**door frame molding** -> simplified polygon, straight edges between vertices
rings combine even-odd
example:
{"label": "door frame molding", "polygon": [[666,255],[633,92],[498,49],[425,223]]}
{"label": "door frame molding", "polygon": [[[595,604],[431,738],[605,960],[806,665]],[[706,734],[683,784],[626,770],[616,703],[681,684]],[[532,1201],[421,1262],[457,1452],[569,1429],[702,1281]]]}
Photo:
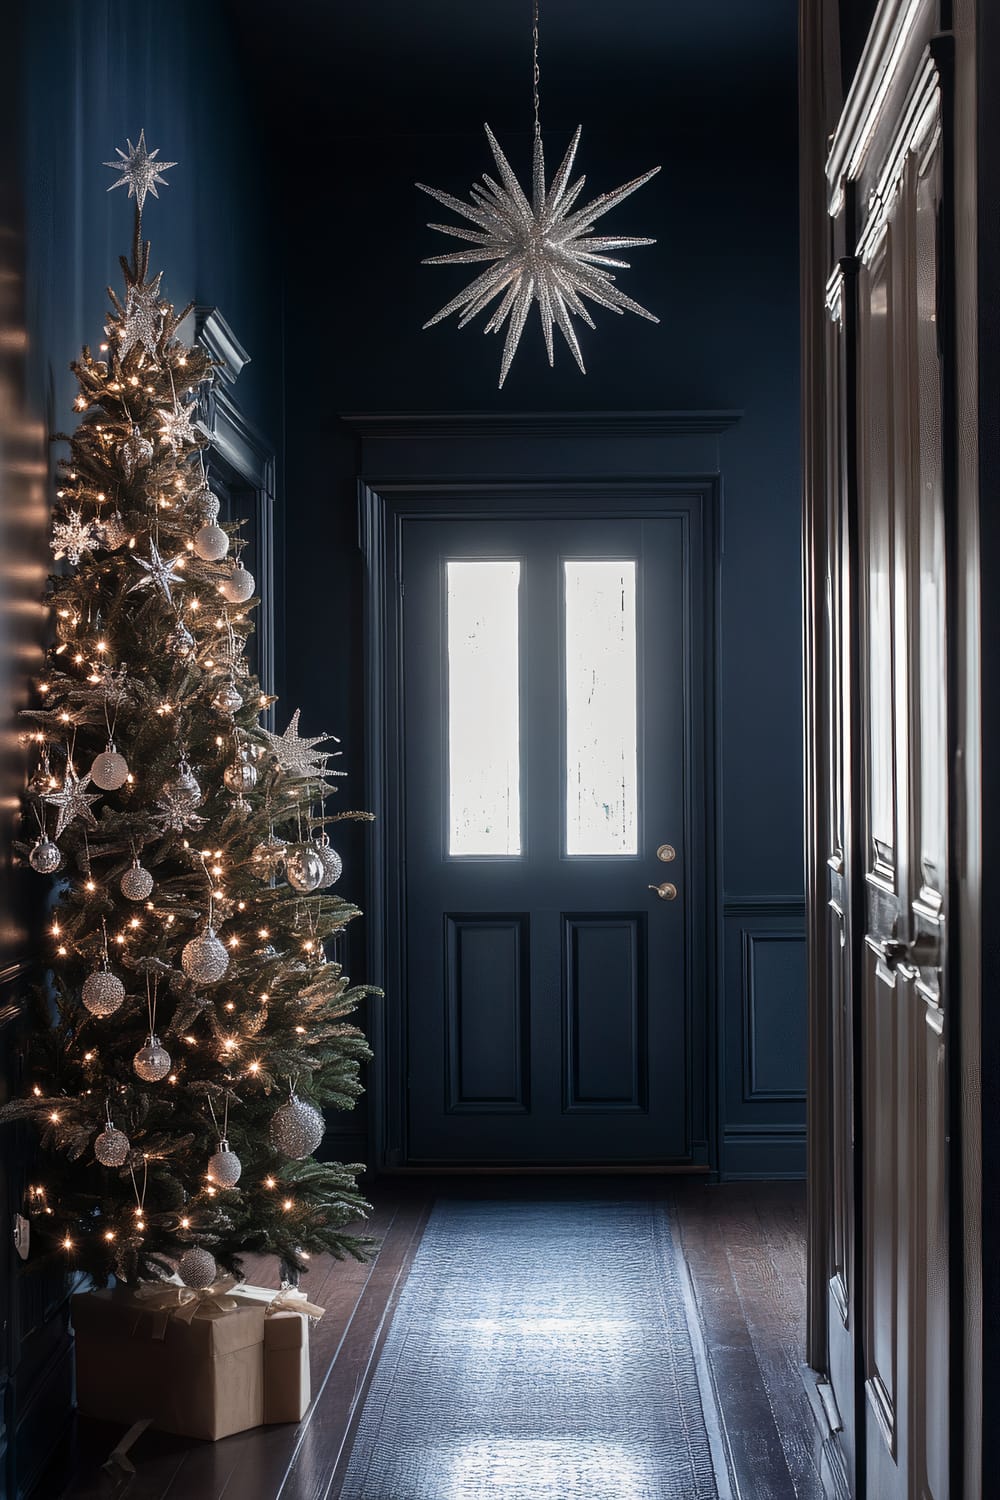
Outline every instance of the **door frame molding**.
{"label": "door frame molding", "polygon": [[[386,1001],[370,1007],[368,1029],[375,1056],[369,1079],[370,1162],[374,1173],[406,1170],[406,1064],[402,974],[388,941],[390,925],[404,922],[402,760],[397,753],[401,731],[401,662],[389,662],[388,652],[401,650],[399,557],[403,521],[408,517],[435,520],[537,516],[541,519],[604,514],[636,519],[674,512],[681,497],[701,527],[704,585],[703,665],[705,673],[703,740],[706,766],[703,840],[712,857],[704,885],[707,1007],[703,1058],[707,1140],[692,1140],[710,1165],[718,1162],[720,1135],[720,1090],[717,1072],[721,951],[721,861],[718,666],[722,477],[718,471],[691,473],[684,467],[651,475],[592,473],[582,478],[519,475],[515,478],[486,478],[482,471],[467,478],[382,479],[364,475],[358,480],[359,540],[365,561],[364,640],[365,737],[365,799],[376,820],[367,873],[367,973],[386,993]],[[718,413],[714,432],[732,424],[736,414]],[[503,436],[515,436],[507,417]]]}

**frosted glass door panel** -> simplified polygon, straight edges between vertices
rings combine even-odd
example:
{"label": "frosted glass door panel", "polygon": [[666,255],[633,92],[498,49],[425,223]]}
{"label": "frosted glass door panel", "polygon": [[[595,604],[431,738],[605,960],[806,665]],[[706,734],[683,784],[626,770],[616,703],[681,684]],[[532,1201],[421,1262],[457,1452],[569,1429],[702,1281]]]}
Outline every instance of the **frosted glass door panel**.
{"label": "frosted glass door panel", "polygon": [[519,723],[518,610],[520,563],[515,560],[448,560],[447,575],[449,853],[453,856],[518,856],[521,852]]}
{"label": "frosted glass door panel", "polygon": [[636,562],[628,561],[580,560],[565,562],[566,820],[566,851],[569,856],[633,855],[637,854],[637,707]]}

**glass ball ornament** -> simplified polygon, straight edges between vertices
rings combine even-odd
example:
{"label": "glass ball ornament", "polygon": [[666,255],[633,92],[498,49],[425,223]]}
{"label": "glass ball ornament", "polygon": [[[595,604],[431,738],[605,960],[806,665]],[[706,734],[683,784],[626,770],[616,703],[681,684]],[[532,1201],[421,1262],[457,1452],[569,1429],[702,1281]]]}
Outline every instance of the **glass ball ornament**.
{"label": "glass ball ornament", "polygon": [[343,872],[343,864],[340,855],[330,844],[328,836],[324,834],[316,847],[324,868],[324,874],[318,885],[317,889],[325,889],[336,883],[340,878]]}
{"label": "glass ball ornament", "polygon": [[242,1171],[242,1165],[238,1156],[231,1150],[228,1140],[224,1138],[219,1141],[218,1149],[210,1158],[208,1164],[208,1174],[213,1184],[225,1188],[231,1188],[238,1182]]}
{"label": "glass ball ornament", "polygon": [[268,880],[279,868],[286,854],[286,846],[283,840],[271,835],[254,846],[251,856],[251,861],[255,875],[264,880]]}
{"label": "glass ball ornament", "polygon": [[130,901],[142,901],[147,899],[153,890],[154,882],[152,874],[141,866],[137,858],[131,867],[125,871],[120,880],[120,888],[123,895]]}
{"label": "glass ball ornament", "polygon": [[220,592],[227,601],[233,603],[244,603],[252,597],[256,586],[254,576],[238,561],[234,568],[222,581],[220,585]]}
{"label": "glass ball ornament", "polygon": [[228,534],[220,527],[213,523],[203,525],[195,535],[193,541],[195,554],[203,561],[216,562],[226,557],[229,549],[230,540]]}
{"label": "glass ball ornament", "polygon": [[87,977],[83,984],[81,993],[84,1005],[90,1013],[98,1017],[109,1016],[119,1009],[125,998],[125,987],[120,978],[110,970],[105,962],[102,967]]}
{"label": "glass ball ornament", "polygon": [[248,760],[241,758],[228,766],[224,773],[224,782],[229,790],[240,795],[253,789],[257,782],[257,771],[253,763]]}
{"label": "glass ball ornament", "polygon": [[232,680],[226,680],[218,688],[212,698],[212,704],[220,713],[235,714],[243,705],[244,700]]}
{"label": "glass ball ornament", "polygon": [[269,1129],[270,1144],[281,1154],[291,1159],[302,1159],[312,1154],[318,1147],[325,1132],[325,1121],[323,1115],[316,1107],[293,1094],[288,1102],[280,1107],[271,1118]]}
{"label": "glass ball ornament", "polygon": [[299,844],[289,849],[285,858],[285,876],[292,888],[302,893],[312,892],[318,888],[325,872],[325,866],[317,848],[311,844]]}
{"label": "glass ball ornament", "polygon": [[104,1130],[96,1138],[94,1146],[96,1159],[101,1165],[111,1168],[122,1166],[127,1159],[130,1151],[130,1142],[125,1133],[119,1130],[109,1121]]}
{"label": "glass ball ornament", "polygon": [[185,975],[195,983],[203,985],[218,982],[225,974],[229,965],[229,953],[212,928],[208,927],[203,933],[189,941],[182,950],[181,963]]}
{"label": "glass ball ornament", "polygon": [[29,853],[29,863],[32,869],[41,874],[48,875],[56,873],[61,867],[63,863],[62,853],[57,845],[46,837],[40,837],[36,841]]}
{"label": "glass ball ornament", "polygon": [[151,1033],[142,1047],[138,1050],[133,1059],[133,1068],[138,1077],[146,1082],[159,1082],[170,1072],[171,1059],[169,1054],[155,1034]]}
{"label": "glass ball ornament", "polygon": [[94,785],[105,791],[116,791],[125,783],[129,773],[129,769],[126,759],[118,752],[114,743],[109,741],[106,749],[95,758],[91,767],[90,776]]}
{"label": "glass ball ornament", "polygon": [[177,1265],[177,1273],[184,1285],[194,1290],[204,1290],[212,1286],[218,1278],[218,1269],[214,1258],[210,1252],[200,1247],[193,1247],[184,1252]]}
{"label": "glass ball ornament", "polygon": [[182,622],[178,621],[169,633],[166,642],[167,648],[177,659],[186,660],[194,654],[196,647],[195,638]]}

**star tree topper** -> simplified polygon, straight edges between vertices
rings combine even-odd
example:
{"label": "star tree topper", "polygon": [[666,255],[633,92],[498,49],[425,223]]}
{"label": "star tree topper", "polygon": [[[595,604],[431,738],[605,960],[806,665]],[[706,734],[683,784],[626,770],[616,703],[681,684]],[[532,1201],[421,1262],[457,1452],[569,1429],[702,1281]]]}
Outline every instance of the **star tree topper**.
{"label": "star tree topper", "polygon": [[136,197],[138,210],[142,211],[147,193],[158,199],[157,185],[169,185],[161,174],[176,165],[176,162],[155,161],[159,148],[147,151],[143,128],[136,146],[127,138],[128,152],[115,148],[119,160],[104,163],[104,165],[121,174],[117,180],[109,186],[108,191],[127,184],[129,198]]}
{"label": "star tree topper", "polygon": [[553,326],[558,325],[582,373],[586,371],[570,315],[577,315],[591,328],[595,326],[581,298],[586,298],[619,314],[627,309],[655,323],[660,319],[618,289],[610,268],[628,268],[629,262],[607,256],[606,251],[656,243],[650,238],[593,236],[593,222],[655,176],[659,166],[570,213],[585,183],[584,176],[569,185],[582,127],[578,128],[548,191],[545,187],[545,163],[540,133],[535,129],[532,201],[528,200],[488,124],[485,128],[502,184],[483,174],[484,188],[475,183],[470,190],[471,204],[418,182],[417,187],[475,225],[475,229],[434,223],[428,227],[471,243],[475,248],[426,259],[424,264],[494,263],[424,325],[427,329],[457,311],[462,328],[499,296],[501,300],[485,324],[484,332],[498,332],[509,319],[498,386],[504,385],[533,301],[537,301],[550,366],[554,363]]}

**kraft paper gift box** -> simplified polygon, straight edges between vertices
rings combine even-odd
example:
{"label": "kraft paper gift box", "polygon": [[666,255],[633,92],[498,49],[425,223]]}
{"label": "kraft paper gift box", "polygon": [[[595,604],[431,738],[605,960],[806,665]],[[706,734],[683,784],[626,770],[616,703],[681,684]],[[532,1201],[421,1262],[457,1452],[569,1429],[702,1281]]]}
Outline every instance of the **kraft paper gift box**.
{"label": "kraft paper gift box", "polygon": [[238,1295],[260,1301],[265,1306],[264,1345],[264,1424],[302,1421],[312,1398],[309,1355],[309,1321],[323,1316],[323,1309],[308,1302],[303,1294],[294,1290],[277,1292],[273,1289],[241,1284]]}
{"label": "kraft paper gift box", "polygon": [[172,1307],[153,1307],[136,1292],[125,1287],[79,1294],[71,1299],[75,1332],[78,1408],[86,1416],[127,1424],[150,1418],[155,1427],[174,1434],[213,1441],[261,1424],[264,1414],[264,1366],[265,1306],[258,1300],[229,1295],[182,1300],[183,1289]]}

